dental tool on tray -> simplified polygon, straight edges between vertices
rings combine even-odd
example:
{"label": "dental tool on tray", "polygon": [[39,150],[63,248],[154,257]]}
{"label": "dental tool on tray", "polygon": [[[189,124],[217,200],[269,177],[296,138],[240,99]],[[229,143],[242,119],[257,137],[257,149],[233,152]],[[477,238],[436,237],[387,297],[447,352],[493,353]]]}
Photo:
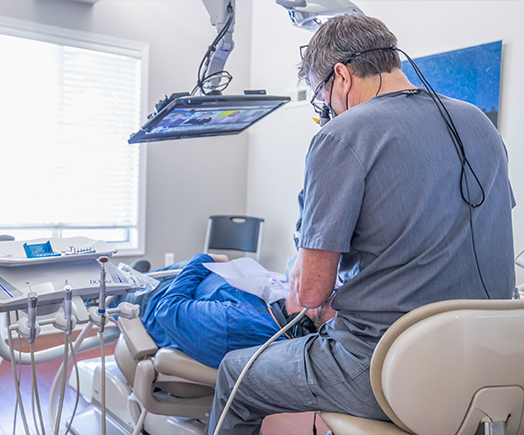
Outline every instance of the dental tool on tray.
{"label": "dental tool on tray", "polygon": [[69,250],[64,250],[59,252],[55,252],[51,246],[50,241],[45,242],[47,243],[42,243],[30,245],[26,243],[23,245],[27,258],[59,257],[57,256],[69,255],[96,254],[96,249],[92,247],[88,247],[78,248],[74,246],[69,246]]}

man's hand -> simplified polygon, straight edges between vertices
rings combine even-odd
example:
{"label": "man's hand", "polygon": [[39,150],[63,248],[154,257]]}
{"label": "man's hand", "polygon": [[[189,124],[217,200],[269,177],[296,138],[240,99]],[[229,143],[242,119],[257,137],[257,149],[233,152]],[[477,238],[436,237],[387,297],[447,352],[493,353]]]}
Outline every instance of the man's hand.
{"label": "man's hand", "polygon": [[330,296],[333,291],[337,277],[337,272],[340,253],[317,249],[299,248],[298,257],[296,262],[290,274],[290,295],[301,307],[315,308],[321,305]]}
{"label": "man's hand", "polygon": [[[331,306],[331,302],[334,296],[334,292],[323,305],[317,308],[309,309],[306,311],[305,315],[308,316],[315,325],[317,329],[323,324],[332,318],[336,316],[336,312]],[[288,297],[286,301],[286,309],[288,314],[298,313],[304,308],[296,302],[292,297]]]}

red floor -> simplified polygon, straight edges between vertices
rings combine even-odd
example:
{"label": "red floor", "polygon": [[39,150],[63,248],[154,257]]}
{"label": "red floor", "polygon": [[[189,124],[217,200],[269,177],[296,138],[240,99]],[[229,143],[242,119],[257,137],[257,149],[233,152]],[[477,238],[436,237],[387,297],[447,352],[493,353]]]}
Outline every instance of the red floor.
{"label": "red floor", "polygon": [[[301,414],[283,414],[271,416],[266,418],[262,427],[263,435],[308,435],[313,434],[313,413],[303,413]],[[13,421],[16,399],[16,394],[13,382],[11,364],[7,361],[1,361],[0,366],[0,435],[13,435]],[[56,360],[37,365],[37,375],[39,391],[47,434],[52,434],[48,417],[49,399],[49,394],[55,374],[62,360]],[[30,366],[22,366],[22,396],[29,426],[32,434],[36,434],[33,428],[31,408],[31,371]],[[61,343],[62,336],[38,337],[35,343],[35,351]],[[71,415],[76,395],[74,391],[68,387],[63,414],[65,420]],[[79,354],[78,360],[99,357],[101,352],[97,349]],[[324,435],[328,429],[317,416],[316,420],[317,434]],[[20,418],[18,418],[15,435],[25,435],[24,427]],[[106,346],[106,354],[113,354],[114,344]],[[27,351],[27,343],[23,339],[22,350]],[[79,407],[86,406],[84,401]]]}

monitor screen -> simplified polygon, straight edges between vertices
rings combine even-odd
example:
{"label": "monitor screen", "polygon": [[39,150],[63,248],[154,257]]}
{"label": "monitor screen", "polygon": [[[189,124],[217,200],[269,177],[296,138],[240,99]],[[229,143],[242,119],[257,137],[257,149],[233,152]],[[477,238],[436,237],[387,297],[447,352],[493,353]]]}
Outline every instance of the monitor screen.
{"label": "monitor screen", "polygon": [[204,96],[192,97],[188,96],[176,98],[156,114],[154,114],[138,132],[131,135],[129,143],[137,143],[197,137],[238,134],[259,120],[291,100],[289,97],[281,97],[261,95],[243,95],[241,96]]}

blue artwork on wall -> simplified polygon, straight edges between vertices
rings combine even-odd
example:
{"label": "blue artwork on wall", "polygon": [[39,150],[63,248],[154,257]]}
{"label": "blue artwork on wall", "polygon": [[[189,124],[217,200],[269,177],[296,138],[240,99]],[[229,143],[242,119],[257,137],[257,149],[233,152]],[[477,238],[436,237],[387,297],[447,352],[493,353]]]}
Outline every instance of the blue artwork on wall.
{"label": "blue artwork on wall", "polygon": [[[429,83],[437,93],[450,97],[466,101],[475,105],[483,111],[498,128],[498,121],[500,85],[502,41],[495,42],[414,59],[419,68]],[[423,87],[412,67],[408,61],[403,61],[402,69],[410,81],[416,86]]]}

